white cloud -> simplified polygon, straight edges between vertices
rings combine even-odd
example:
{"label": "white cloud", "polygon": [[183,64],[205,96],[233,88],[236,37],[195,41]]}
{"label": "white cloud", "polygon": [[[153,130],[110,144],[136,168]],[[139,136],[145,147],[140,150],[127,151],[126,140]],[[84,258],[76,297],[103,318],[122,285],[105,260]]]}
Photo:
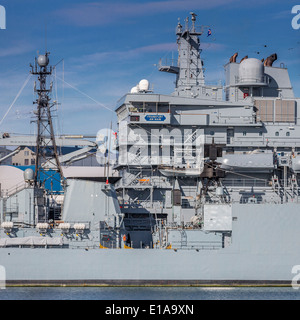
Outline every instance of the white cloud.
{"label": "white cloud", "polygon": [[[114,2],[110,1],[106,2],[93,2],[77,4],[70,7],[57,10],[54,14],[64,19],[64,22],[70,23],[81,26],[92,26],[110,24],[119,21],[123,21],[130,18],[143,15],[161,14],[170,12],[183,11],[187,12],[188,11],[201,9],[202,10],[211,9],[216,7],[227,6],[233,3],[238,3],[240,0],[212,0],[208,1],[200,0],[168,0],[164,1],[150,1],[136,2],[124,1]],[[254,1],[249,0],[250,3]]]}
{"label": "white cloud", "polygon": [[23,54],[34,50],[34,46],[33,45],[29,43],[24,41],[20,41],[19,43],[14,43],[9,46],[10,47],[5,48],[1,48],[0,53],[0,58],[14,56]]}

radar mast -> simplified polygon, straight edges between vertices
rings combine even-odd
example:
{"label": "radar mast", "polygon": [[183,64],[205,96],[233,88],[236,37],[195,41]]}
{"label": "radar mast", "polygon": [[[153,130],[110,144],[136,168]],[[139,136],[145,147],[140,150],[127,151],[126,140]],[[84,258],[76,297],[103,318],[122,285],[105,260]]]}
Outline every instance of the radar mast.
{"label": "radar mast", "polygon": [[51,112],[51,108],[57,104],[56,102],[51,102],[50,94],[52,90],[52,84],[51,82],[48,88],[47,83],[47,78],[51,75],[53,70],[52,66],[48,67],[49,63],[49,52],[47,52],[43,55],[39,55],[35,60],[34,66],[30,65],[31,69],[31,74],[38,76],[38,80],[39,86],[34,88],[37,98],[33,103],[37,105],[36,113],[37,130],[36,153],[35,170],[34,185],[37,187],[44,187],[47,180],[53,178],[56,173],[59,173],[61,184],[63,180],[63,174],[58,155],[54,132]]}
{"label": "radar mast", "polygon": [[190,20],[188,16],[185,20],[185,26],[183,27],[179,20],[176,29],[178,49],[178,59],[177,66],[173,65],[163,65],[161,60],[159,66],[159,71],[167,72],[176,74],[176,82],[175,95],[195,97],[202,95],[202,87],[205,87],[204,73],[203,62],[200,56],[201,51],[200,46],[200,37],[203,33],[203,31],[206,26],[196,26],[196,19],[197,15],[191,11],[191,18],[192,24],[190,25]]}

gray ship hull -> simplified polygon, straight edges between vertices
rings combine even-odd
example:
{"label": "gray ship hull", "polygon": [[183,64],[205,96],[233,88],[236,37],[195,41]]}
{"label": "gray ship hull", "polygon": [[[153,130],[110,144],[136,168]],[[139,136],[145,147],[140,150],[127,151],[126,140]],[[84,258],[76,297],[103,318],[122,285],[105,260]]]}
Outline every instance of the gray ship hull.
{"label": "gray ship hull", "polygon": [[233,205],[233,212],[234,216],[232,242],[230,246],[217,250],[151,249],[85,249],[5,248],[0,249],[0,264],[5,267],[7,284],[31,284],[86,285],[90,284],[101,285],[181,285],[222,284],[250,283],[267,284],[290,284],[294,276],[291,269],[300,263],[300,241],[298,230],[300,223],[300,216],[297,204],[267,205],[240,205]]}

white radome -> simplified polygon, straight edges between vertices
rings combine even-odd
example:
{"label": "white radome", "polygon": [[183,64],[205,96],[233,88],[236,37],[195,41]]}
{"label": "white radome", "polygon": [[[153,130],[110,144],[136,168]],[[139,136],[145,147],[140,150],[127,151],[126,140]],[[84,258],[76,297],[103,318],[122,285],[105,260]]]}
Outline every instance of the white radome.
{"label": "white radome", "polygon": [[142,79],[139,83],[139,87],[140,91],[148,91],[149,89],[149,81],[145,79]]}
{"label": "white radome", "polygon": [[40,67],[46,67],[49,63],[49,58],[45,55],[39,55],[38,59],[37,61]]}
{"label": "white radome", "polygon": [[136,86],[132,88],[130,92],[131,93],[138,93],[139,91],[139,90],[138,86]]}
{"label": "white radome", "polygon": [[239,68],[239,74],[240,82],[243,83],[253,83],[253,84],[262,82],[263,81],[264,71],[264,66],[262,62],[258,59],[254,58],[248,58],[241,62]]}

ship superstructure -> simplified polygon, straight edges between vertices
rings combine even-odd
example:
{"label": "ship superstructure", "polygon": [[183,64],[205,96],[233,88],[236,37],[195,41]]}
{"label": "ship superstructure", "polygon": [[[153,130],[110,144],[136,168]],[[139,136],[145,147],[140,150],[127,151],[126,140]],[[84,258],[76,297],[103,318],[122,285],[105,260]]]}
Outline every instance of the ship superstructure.
{"label": "ship superstructure", "polygon": [[[202,224],[213,216],[217,205],[224,208],[228,219],[232,216],[230,207],[231,203],[283,203],[296,200],[298,196],[299,147],[298,140],[299,135],[298,116],[299,99],[295,99],[286,66],[282,65],[278,66],[272,64],[278,57],[274,53],[263,62],[254,58],[247,58],[238,63],[236,53],[225,66],[226,87],[206,86],[200,54],[200,37],[204,29],[195,27],[196,15],[192,13],[192,26],[186,18],[185,28],[179,22],[176,31],[178,47],[178,65],[160,66],[158,70],[176,75],[176,87],[172,95],[150,93],[145,79],[120,100],[116,110],[119,123],[120,156],[118,166],[122,178],[117,185],[125,218],[132,222],[134,218],[143,216],[155,219],[164,219],[175,226],[188,225],[194,220]],[[231,228],[227,226],[225,231],[231,232]],[[224,91],[225,99],[221,99]],[[150,228],[154,222],[150,220]]]}
{"label": "ship superstructure", "polygon": [[[217,282],[241,282],[290,283],[292,267],[300,262],[298,232],[300,224],[298,174],[300,170],[300,154],[299,99],[295,98],[286,65],[276,66],[277,54],[272,54],[263,61],[248,56],[237,62],[238,52],[233,55],[225,66],[225,86],[206,84],[199,40],[206,28],[196,26],[196,14],[192,13],[183,26],[179,22],[176,29],[178,49],[178,62],[170,65],[159,64],[159,71],[171,73],[176,78],[174,91],[171,95],[158,94],[150,90],[149,83],[145,78],[119,101],[116,110],[118,121],[117,145],[118,161],[100,177],[69,177],[65,179],[64,199],[61,214],[50,219],[48,207],[51,197],[42,187],[33,186],[34,176],[29,170],[25,175],[25,185],[1,196],[0,262],[7,270],[8,280],[12,282],[56,283],[141,284],[150,283],[197,284]],[[75,154],[57,159],[56,163],[67,161],[84,153],[84,149]],[[1,146],[14,140],[6,135],[0,142]],[[88,149],[96,146],[92,143],[74,140],[75,145],[87,143]],[[59,137],[54,140],[58,145],[65,142]],[[22,259],[22,269],[16,263]],[[43,138],[51,142],[51,135]],[[110,137],[103,137],[103,145]],[[39,189],[41,197],[34,196]],[[111,175],[114,169],[118,175]]]}

